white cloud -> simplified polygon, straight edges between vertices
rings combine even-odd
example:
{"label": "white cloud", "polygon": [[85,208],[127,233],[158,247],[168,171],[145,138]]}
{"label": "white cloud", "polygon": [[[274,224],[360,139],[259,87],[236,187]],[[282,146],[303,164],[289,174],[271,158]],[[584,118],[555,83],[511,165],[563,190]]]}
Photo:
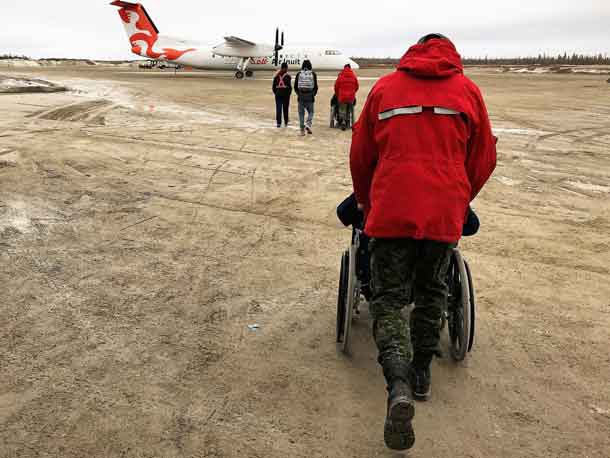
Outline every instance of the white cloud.
{"label": "white cloud", "polygon": [[[464,56],[499,56],[567,52],[610,52],[610,2],[606,0],[540,0],[522,1],[462,0],[440,0],[425,2],[408,0],[342,1],[314,0],[286,1],[282,0],[210,2],[191,0],[142,0],[161,32],[214,44],[227,34],[239,35],[253,40],[271,42],[276,24],[286,30],[288,44],[333,44],[341,47],[353,55],[399,56],[421,35],[431,31],[438,31],[451,36]],[[4,0],[0,4],[0,16],[4,25],[0,30],[0,53],[9,52],[42,57],[57,56],[119,59],[132,57],[116,9],[106,1],[57,0],[49,2],[12,2]]]}

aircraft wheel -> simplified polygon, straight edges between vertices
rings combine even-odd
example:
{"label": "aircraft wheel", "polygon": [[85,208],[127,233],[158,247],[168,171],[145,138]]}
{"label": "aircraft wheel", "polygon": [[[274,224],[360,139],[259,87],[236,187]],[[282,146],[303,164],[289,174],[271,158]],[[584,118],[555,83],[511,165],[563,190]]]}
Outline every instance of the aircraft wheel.
{"label": "aircraft wheel", "polygon": [[245,74],[248,78],[252,77],[254,74],[254,72],[250,70],[247,70]]}
{"label": "aircraft wheel", "polygon": [[235,73],[235,77],[238,79],[243,79],[244,77],[244,72],[240,71],[238,71]]}

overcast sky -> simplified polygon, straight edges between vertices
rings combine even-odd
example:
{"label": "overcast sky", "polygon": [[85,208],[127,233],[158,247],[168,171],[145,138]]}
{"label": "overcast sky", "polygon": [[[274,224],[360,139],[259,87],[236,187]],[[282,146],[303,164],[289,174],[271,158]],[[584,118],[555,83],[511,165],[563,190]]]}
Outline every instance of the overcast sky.
{"label": "overcast sky", "polygon": [[[534,55],[544,52],[554,54],[561,52],[610,53],[610,0],[422,0],[368,0],[364,1],[326,0],[230,0],[226,1],[178,0],[143,0],[148,12],[162,33],[196,40],[209,44],[218,44],[227,33],[262,42],[273,42],[276,24],[286,30],[287,45],[327,45],[339,48],[353,56],[399,56],[420,36],[429,32],[440,32],[452,37],[462,55],[468,57]],[[0,53],[25,54],[32,57],[72,57],[102,59],[132,59],[127,39],[115,7],[109,5],[110,0],[36,0],[32,1],[0,0]]]}

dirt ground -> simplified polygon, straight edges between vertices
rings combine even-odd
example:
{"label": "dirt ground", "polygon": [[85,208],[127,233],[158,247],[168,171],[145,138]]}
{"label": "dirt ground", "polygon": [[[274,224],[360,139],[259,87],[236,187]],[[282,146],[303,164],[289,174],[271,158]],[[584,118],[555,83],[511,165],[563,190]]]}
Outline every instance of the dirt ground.
{"label": "dirt ground", "polygon": [[[351,134],[328,129],[328,107],[333,75],[322,75],[314,135],[302,139],[295,128],[275,129],[270,73],[240,83],[227,74],[137,72],[129,69],[50,68],[3,73],[45,79],[70,87],[71,93],[0,95],[0,457],[107,457],[192,458],[379,457],[610,457],[610,87],[603,76],[505,74],[477,69],[469,73],[484,91],[499,142],[499,168],[474,205],[482,220],[482,233],[461,243],[472,266],[478,295],[478,326],[474,351],[463,365],[437,359],[433,366],[433,398],[416,408],[416,448],[399,455],[383,447],[385,388],[365,314],[354,327],[354,355],[348,359],[337,351],[334,340],[336,293],[340,255],[351,234],[335,220],[335,205],[352,191],[347,161]],[[381,71],[362,71],[361,102]]]}

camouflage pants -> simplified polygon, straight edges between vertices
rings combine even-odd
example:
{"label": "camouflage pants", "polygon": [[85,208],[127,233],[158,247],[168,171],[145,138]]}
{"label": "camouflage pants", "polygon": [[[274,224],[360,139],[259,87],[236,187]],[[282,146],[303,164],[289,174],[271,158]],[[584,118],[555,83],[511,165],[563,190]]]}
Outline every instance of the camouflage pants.
{"label": "camouflage pants", "polygon": [[[371,255],[371,278],[372,298],[370,302],[370,311],[373,318],[373,335],[379,352],[378,361],[382,366],[388,383],[392,378],[404,378],[410,362],[421,367],[430,363],[431,359],[438,350],[441,314],[446,305],[448,289],[445,280],[452,250],[456,244],[432,241],[408,239],[372,239],[369,248]],[[411,314],[410,324],[402,315],[402,311],[413,296],[415,300],[415,307]]]}

